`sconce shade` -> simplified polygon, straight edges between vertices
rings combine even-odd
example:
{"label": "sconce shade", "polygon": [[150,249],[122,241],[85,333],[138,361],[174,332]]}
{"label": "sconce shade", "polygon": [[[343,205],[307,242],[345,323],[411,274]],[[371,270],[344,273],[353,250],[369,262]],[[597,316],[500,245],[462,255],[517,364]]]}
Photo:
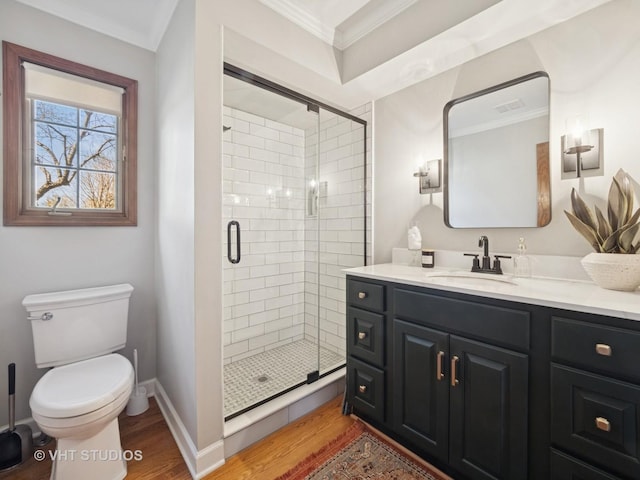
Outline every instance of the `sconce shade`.
{"label": "sconce shade", "polygon": [[604,174],[603,163],[603,129],[591,129],[588,117],[585,113],[567,118],[565,122],[565,135],[561,137],[562,159],[562,179],[577,178],[587,176],[601,176]]}

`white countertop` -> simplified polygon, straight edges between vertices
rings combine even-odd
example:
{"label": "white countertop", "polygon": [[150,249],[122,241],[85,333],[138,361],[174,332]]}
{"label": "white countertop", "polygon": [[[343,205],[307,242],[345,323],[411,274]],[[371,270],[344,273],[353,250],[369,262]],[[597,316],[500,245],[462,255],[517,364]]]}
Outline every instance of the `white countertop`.
{"label": "white countertop", "polygon": [[[509,275],[497,276],[489,274],[472,274],[466,271],[443,268],[428,269],[419,267],[394,264],[381,264],[343,270],[346,274],[361,277],[474,295],[485,297],[610,316],[640,321],[640,289],[633,292],[622,292],[603,289],[591,282],[576,280],[568,280],[553,278],[514,278]],[[486,277],[501,277],[492,279]]]}

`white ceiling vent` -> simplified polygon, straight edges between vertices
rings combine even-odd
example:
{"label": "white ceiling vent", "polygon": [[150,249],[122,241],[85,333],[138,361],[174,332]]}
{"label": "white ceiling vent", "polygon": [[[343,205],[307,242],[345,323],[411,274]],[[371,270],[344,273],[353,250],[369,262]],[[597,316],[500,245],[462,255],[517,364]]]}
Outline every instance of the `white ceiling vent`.
{"label": "white ceiling vent", "polygon": [[525,106],[524,102],[518,98],[495,106],[494,108],[500,113],[504,113],[521,108]]}

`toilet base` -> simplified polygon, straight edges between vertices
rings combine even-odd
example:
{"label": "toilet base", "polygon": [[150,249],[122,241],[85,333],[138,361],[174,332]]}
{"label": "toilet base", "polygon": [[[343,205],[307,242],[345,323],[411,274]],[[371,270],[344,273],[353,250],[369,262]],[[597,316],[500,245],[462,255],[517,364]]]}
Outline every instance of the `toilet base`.
{"label": "toilet base", "polygon": [[50,480],[76,480],[81,479],[104,480],[121,480],[125,478],[127,473],[127,466],[125,456],[122,450],[117,416],[106,427],[96,434],[87,438],[57,438],[57,447],[53,455],[53,462]]}

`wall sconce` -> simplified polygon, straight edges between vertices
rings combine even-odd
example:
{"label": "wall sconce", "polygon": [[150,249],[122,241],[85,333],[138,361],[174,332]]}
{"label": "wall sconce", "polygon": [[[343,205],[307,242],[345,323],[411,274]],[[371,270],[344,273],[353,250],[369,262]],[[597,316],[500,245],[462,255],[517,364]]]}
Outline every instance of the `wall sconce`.
{"label": "wall sconce", "polygon": [[419,193],[422,194],[441,192],[441,159],[426,161],[419,164],[419,171],[413,174],[414,177],[418,177],[419,181]]}
{"label": "wall sconce", "polygon": [[590,129],[588,126],[588,121],[585,115],[581,115],[568,119],[566,123],[567,134],[561,137],[562,159],[562,179],[566,179],[593,176],[601,176],[604,174],[603,161],[603,129]]}

